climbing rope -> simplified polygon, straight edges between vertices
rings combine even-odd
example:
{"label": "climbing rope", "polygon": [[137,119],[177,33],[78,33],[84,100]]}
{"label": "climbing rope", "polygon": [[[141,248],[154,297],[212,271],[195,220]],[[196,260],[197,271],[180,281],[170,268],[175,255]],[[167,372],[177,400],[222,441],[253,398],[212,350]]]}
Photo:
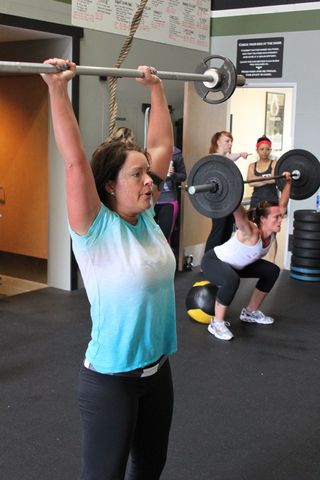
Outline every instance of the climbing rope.
{"label": "climbing rope", "polygon": [[[143,12],[148,0],[141,0],[141,1],[133,17],[130,28],[128,37],[123,45],[117,61],[114,68],[119,68],[127,56],[130,50],[133,40],[134,35],[140,23]],[[117,106],[117,100],[116,96],[117,90],[117,77],[108,77],[107,82],[109,89],[109,130],[107,136],[111,136],[116,128]]]}

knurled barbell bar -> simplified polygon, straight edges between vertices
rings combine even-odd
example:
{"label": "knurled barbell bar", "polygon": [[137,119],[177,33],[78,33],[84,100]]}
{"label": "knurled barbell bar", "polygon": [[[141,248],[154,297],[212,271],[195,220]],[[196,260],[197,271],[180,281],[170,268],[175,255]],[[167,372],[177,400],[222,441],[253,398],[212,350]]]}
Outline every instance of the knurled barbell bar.
{"label": "knurled barbell bar", "polygon": [[320,187],[320,164],[317,158],[311,153],[305,150],[299,149],[295,149],[289,151],[282,155],[276,163],[275,172],[275,176],[251,180],[243,180],[241,173],[235,163],[226,157],[218,155],[208,155],[199,160],[192,168],[188,177],[188,186],[184,187],[189,194],[190,201],[199,213],[212,218],[221,218],[229,215],[239,206],[242,200],[244,189],[244,184],[249,183],[268,181],[272,179],[276,180],[277,187],[281,190],[283,189],[285,182],[284,172],[291,172],[292,182],[290,198],[297,200],[301,200],[311,197]]}
{"label": "knurled barbell bar", "polygon": [[[214,193],[218,190],[218,185],[214,180],[210,183],[201,185],[191,186],[187,188],[188,193],[191,195],[202,192],[209,192]],[[243,180],[243,184],[260,183],[267,182],[271,180],[285,179],[285,175],[277,175],[275,176],[267,175],[260,178],[253,179],[249,180]],[[301,174],[299,170],[295,170],[291,172],[291,179],[295,180],[299,179]]]}
{"label": "knurled barbell bar", "polygon": [[[245,85],[246,80],[243,75],[237,75],[235,67],[228,58],[216,55],[213,55],[204,59],[202,63],[197,68],[196,73],[189,73],[158,71],[155,73],[162,79],[168,80],[189,81],[194,81],[197,92],[204,101],[215,104],[221,103],[227,100],[233,93],[236,87]],[[16,62],[0,61],[0,75],[16,74],[21,75],[48,73],[58,73],[62,70],[68,68],[66,64],[63,68],[59,68],[52,65],[40,63]],[[77,66],[76,71],[78,75],[91,75],[105,77],[111,77],[144,78],[144,73],[138,70],[123,68],[117,68],[86,66]]]}

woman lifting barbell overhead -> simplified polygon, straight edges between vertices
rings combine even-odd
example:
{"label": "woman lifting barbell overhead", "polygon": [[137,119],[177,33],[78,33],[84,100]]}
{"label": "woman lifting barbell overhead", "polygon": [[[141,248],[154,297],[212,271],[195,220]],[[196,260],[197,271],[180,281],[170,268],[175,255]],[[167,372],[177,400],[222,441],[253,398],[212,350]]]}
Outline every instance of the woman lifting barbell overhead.
{"label": "woman lifting barbell overhead", "polygon": [[225,321],[227,310],[235,295],[240,283],[240,278],[259,278],[247,306],[243,308],[240,314],[240,320],[250,323],[271,324],[275,321],[272,318],[263,314],[259,309],[263,301],[274,285],[280,273],[279,267],[272,262],[262,259],[268,252],[276,235],[280,231],[282,219],[287,207],[290,195],[292,177],[289,172],[284,172],[285,184],[278,203],[262,202],[256,209],[252,210],[253,218],[249,219],[245,209],[241,204],[234,212],[234,216],[237,230],[231,239],[209,251],[204,256],[201,265],[205,278],[218,287],[214,309],[215,315],[208,327],[208,331],[219,339],[230,340],[234,336],[227,326],[231,325]]}
{"label": "woman lifting barbell overhead", "polygon": [[79,402],[83,428],[82,467],[81,479],[123,479],[127,468],[130,479],[145,478],[158,479],[165,465],[173,405],[172,381],[168,356],[176,351],[176,332],[174,286],[175,258],[160,228],[155,222],[152,197],[151,158],[153,171],[159,178],[165,178],[171,158],[173,146],[172,124],[162,82],[153,72],[152,68],[145,66],[138,67],[144,76],[136,80],[147,87],[150,93],[152,107],[147,138],[148,153],[129,142],[104,142],[95,150],[91,167],[86,157],[78,126],[68,94],[68,82],[76,75],[76,64],[59,59],[50,59],[45,62],[54,66],[68,62],[68,71],[42,76],[49,87],[51,110],[56,142],[65,166],[68,217],[74,252],[80,269],[91,306],[92,333],[79,376]]}

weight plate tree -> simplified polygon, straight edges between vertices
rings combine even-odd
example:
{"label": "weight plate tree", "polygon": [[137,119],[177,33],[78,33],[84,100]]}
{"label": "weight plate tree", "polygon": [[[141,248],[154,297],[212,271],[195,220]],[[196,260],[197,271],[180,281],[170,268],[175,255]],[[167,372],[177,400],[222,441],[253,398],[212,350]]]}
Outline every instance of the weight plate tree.
{"label": "weight plate tree", "polygon": [[320,212],[313,210],[298,210],[294,212],[292,251],[290,271],[290,276],[295,279],[306,281],[320,281]]}

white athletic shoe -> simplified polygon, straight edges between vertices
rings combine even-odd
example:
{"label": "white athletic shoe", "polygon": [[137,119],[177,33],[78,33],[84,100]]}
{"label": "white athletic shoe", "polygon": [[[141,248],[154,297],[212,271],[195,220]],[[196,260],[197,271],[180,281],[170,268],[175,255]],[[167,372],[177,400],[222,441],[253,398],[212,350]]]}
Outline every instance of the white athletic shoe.
{"label": "white athletic shoe", "polygon": [[231,340],[234,336],[231,331],[227,328],[230,324],[229,322],[221,321],[217,321],[213,319],[212,319],[208,327],[208,331],[212,334],[219,339],[224,340]]}
{"label": "white athletic shoe", "polygon": [[243,308],[240,314],[240,320],[250,323],[267,324],[273,324],[275,320],[271,317],[265,315],[259,310],[251,311],[246,308]]}

